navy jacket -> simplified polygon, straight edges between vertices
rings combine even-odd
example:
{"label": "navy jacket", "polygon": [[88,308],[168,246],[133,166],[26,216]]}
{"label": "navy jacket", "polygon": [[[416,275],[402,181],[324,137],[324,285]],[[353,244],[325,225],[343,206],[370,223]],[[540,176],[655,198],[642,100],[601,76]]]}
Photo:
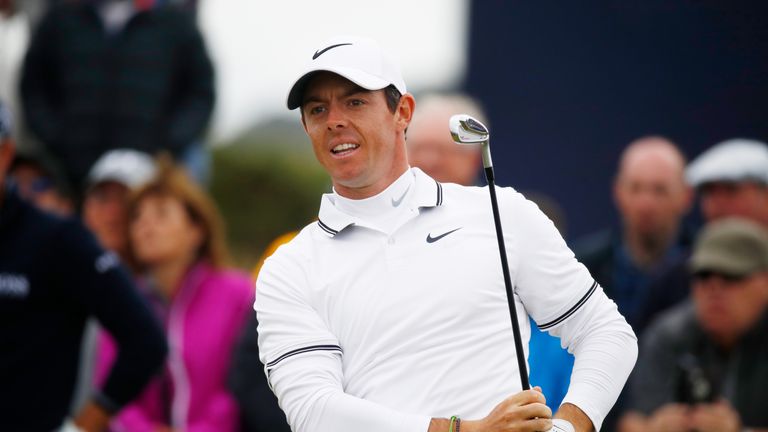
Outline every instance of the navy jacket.
{"label": "navy jacket", "polygon": [[119,355],[102,392],[95,398],[109,411],[114,411],[137,395],[148,381],[162,366],[167,350],[165,339],[158,323],[114,254],[102,250],[94,238],[80,222],[74,219],[64,219],[42,212],[20,198],[13,189],[8,188],[0,203],[0,408],[0,431],[50,431],[59,426],[68,413],[77,375],[81,341],[86,319],[92,315],[115,337],[120,349]]}

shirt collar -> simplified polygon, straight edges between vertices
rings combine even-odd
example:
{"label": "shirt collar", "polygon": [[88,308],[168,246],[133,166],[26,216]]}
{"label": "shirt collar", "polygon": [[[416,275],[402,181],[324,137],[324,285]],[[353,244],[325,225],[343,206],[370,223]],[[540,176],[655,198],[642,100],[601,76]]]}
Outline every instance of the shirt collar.
{"label": "shirt collar", "polygon": [[[317,224],[328,236],[333,237],[348,227],[359,223],[359,219],[340,210],[336,206],[333,201],[334,194],[330,193],[322,195],[320,210]],[[418,168],[410,168],[409,173],[414,176],[415,182],[415,187],[412,204],[417,208],[428,208],[442,205],[443,199],[442,185],[430,177]]]}

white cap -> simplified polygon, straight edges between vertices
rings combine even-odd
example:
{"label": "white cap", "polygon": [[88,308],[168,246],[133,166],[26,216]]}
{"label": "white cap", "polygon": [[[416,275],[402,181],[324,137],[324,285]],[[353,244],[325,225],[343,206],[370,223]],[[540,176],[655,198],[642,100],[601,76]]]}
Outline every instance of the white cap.
{"label": "white cap", "polygon": [[760,141],[744,139],[732,139],[720,143],[707,150],[690,163],[686,173],[686,178],[692,186],[697,187],[707,183],[716,182],[730,182],[753,181],[768,184],[768,145]]}
{"label": "white cap", "polygon": [[128,149],[116,149],[108,152],[101,156],[92,167],[88,176],[88,184],[93,185],[104,182],[113,181],[124,185],[130,189],[135,189],[150,181],[155,174],[156,168],[153,158],[147,154],[136,150]]}
{"label": "white cap", "polygon": [[382,49],[375,40],[353,36],[336,36],[324,42],[314,53],[311,59],[305,65],[290,90],[287,101],[288,108],[292,110],[301,106],[306,84],[315,72],[322,71],[329,71],[337,74],[368,90],[379,90],[394,85],[402,95],[406,93],[406,87],[397,61]]}

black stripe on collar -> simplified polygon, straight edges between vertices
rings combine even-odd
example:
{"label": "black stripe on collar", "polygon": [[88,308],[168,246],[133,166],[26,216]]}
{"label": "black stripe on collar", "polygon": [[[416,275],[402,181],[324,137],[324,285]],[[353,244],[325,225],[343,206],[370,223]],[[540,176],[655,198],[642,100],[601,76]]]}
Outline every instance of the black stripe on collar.
{"label": "black stripe on collar", "polygon": [[318,218],[318,226],[322,229],[327,233],[333,236],[334,236],[339,233],[338,232],[338,231],[331,228],[320,220]]}

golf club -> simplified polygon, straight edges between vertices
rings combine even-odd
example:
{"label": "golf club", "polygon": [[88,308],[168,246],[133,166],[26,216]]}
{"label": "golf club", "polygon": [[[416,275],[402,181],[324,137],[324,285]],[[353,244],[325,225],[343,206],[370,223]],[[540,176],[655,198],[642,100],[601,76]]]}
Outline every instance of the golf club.
{"label": "golf club", "polygon": [[466,145],[480,145],[485,175],[490,193],[494,220],[506,291],[508,305],[511,319],[518,365],[520,373],[520,379],[523,390],[529,390],[530,386],[516,309],[515,307],[510,275],[495,189],[494,173],[492,164],[489,141],[489,130],[481,122],[466,114],[458,114],[452,116],[449,121],[449,127],[453,139],[457,144]]}

